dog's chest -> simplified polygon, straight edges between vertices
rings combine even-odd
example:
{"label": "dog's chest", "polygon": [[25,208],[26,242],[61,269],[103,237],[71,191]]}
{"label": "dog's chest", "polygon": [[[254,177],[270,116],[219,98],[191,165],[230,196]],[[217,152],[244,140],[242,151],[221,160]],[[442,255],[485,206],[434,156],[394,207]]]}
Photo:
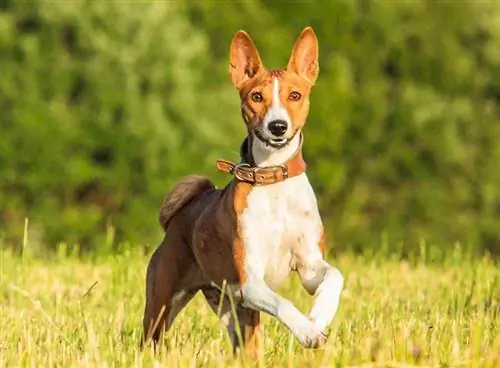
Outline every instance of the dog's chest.
{"label": "dog's chest", "polygon": [[294,263],[311,252],[316,252],[321,230],[321,222],[314,193],[306,175],[301,175],[272,185],[253,188],[247,199],[247,207],[241,217],[241,221],[245,251],[245,264],[247,273],[254,273],[264,277],[270,287],[277,289],[289,273]]}

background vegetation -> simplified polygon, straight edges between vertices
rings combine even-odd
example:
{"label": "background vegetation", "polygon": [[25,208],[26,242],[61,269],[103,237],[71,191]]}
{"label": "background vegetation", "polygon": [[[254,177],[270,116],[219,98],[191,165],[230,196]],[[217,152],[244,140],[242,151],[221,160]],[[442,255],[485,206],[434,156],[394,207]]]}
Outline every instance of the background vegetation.
{"label": "background vegetation", "polygon": [[251,33],[267,66],[284,66],[296,38],[304,26],[313,25],[320,42],[320,77],[313,93],[310,119],[305,131],[305,154],[332,242],[336,248],[375,249],[386,241],[388,249],[411,250],[425,242],[441,245],[460,241],[476,250],[500,251],[500,2],[396,1],[343,0],[314,2],[246,1],[143,2],[103,1],[38,1],[0,0],[0,227],[2,246],[21,248],[25,218],[29,218],[30,246],[44,252],[62,242],[90,250],[109,249],[125,242],[154,246],[161,232],[156,218],[162,197],[182,175],[195,172],[209,175],[221,186],[230,178],[215,171],[214,162],[219,156],[234,160],[244,133],[237,97],[227,74],[228,47],[233,33],[242,28]]}

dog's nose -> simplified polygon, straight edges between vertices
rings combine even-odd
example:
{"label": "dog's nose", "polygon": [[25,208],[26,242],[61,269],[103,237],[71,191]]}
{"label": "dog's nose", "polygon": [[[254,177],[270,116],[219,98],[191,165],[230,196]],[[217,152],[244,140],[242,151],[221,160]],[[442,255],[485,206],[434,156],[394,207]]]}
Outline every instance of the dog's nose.
{"label": "dog's nose", "polygon": [[278,137],[283,136],[287,130],[288,126],[287,122],[283,120],[274,120],[269,123],[268,126],[269,131],[275,136]]}

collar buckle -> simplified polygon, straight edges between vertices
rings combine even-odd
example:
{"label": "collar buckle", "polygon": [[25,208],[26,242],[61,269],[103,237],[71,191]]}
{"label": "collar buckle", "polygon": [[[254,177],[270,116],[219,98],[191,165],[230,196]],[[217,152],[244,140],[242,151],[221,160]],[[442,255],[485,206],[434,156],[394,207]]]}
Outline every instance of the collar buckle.
{"label": "collar buckle", "polygon": [[[235,177],[237,179],[241,181],[248,181],[249,178],[241,174],[245,171],[242,170],[244,168],[251,169],[251,165],[246,163],[241,163],[235,165],[232,171],[232,173]],[[249,170],[247,171],[251,172],[253,171]]]}
{"label": "collar buckle", "polygon": [[[283,176],[283,180],[289,179],[288,178],[289,176],[288,167],[284,164],[276,166],[279,167],[282,169]],[[276,173],[275,176],[276,178]]]}

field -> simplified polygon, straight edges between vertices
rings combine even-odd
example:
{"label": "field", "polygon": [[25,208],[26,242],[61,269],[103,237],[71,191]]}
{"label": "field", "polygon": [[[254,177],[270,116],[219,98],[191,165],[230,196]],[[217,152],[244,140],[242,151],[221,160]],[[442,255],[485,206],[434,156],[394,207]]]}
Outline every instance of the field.
{"label": "field", "polygon": [[[332,325],[327,346],[318,350],[304,350],[291,337],[287,329],[269,317],[264,316],[265,354],[256,366],[280,367],[285,366],[308,367],[352,366],[361,367],[443,366],[450,367],[500,367],[500,269],[489,257],[477,258],[464,256],[460,249],[451,248],[449,255],[437,261],[428,255],[404,261],[389,257],[342,255],[332,261],[345,274],[346,282],[340,309]],[[155,359],[149,350],[140,354],[138,347],[140,337],[144,295],[144,275],[148,257],[138,251],[126,251],[119,255],[84,257],[73,257],[62,252],[55,256],[40,258],[16,256],[4,250],[1,254],[0,362],[2,367],[38,366],[81,367],[155,366],[176,367],[254,366],[249,362],[233,359],[228,339],[218,320],[199,294],[180,315],[165,340],[164,348]],[[292,276],[279,292],[291,298],[305,313],[312,306],[312,299],[299,285],[297,277]]]}

